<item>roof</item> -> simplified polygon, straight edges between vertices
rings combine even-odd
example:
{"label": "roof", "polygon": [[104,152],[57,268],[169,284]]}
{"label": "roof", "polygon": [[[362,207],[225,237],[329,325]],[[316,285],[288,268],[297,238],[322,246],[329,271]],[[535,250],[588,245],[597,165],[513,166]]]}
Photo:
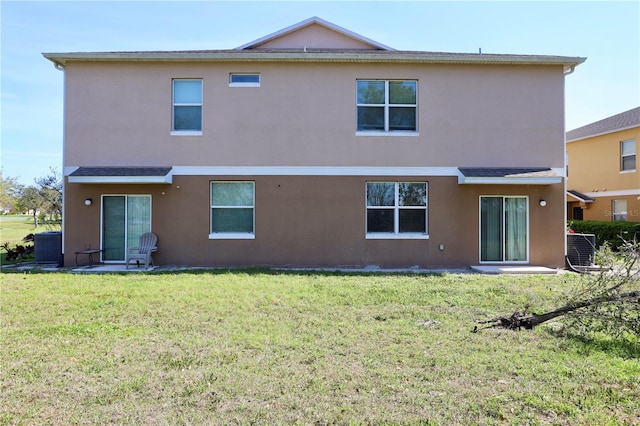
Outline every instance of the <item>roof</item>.
{"label": "roof", "polygon": [[313,17],[286,28],[280,30],[268,35],[238,47],[234,50],[254,49],[270,41],[284,36],[300,29],[316,24],[348,37],[354,39],[370,46],[373,48],[384,50],[395,50],[392,48],[384,45],[368,38],[362,36],[351,31],[324,20],[318,17]]}
{"label": "roof", "polygon": [[566,141],[570,142],[628,129],[638,127],[640,127],[640,106],[626,111],[572,130],[566,133]]}
{"label": "roof", "polygon": [[129,183],[172,183],[171,167],[80,167],[69,175],[69,183]]}
{"label": "roof", "polygon": [[[43,53],[43,56],[51,61],[58,67],[63,67],[74,61],[123,61],[138,62],[142,61],[209,62],[323,62],[406,63],[453,64],[528,65],[561,65],[567,71],[584,62],[587,58],[561,56],[539,55],[460,53],[417,51],[398,51],[316,17],[301,22],[234,49],[222,50],[158,51],[92,52]],[[285,48],[269,49],[259,47],[269,41],[306,28],[311,25],[319,25],[344,36],[361,42],[372,47],[361,49],[311,49],[303,48],[289,49]]]}
{"label": "roof", "polygon": [[473,168],[463,167],[459,167],[460,175],[458,181],[459,184],[538,184],[543,185],[561,183],[563,178],[549,167],[522,167],[514,168],[494,167],[490,168],[480,167]]}
{"label": "roof", "polygon": [[567,190],[567,195],[578,200],[579,201],[586,203],[591,203],[594,201],[593,198],[574,190]]}
{"label": "roof", "polygon": [[404,63],[459,64],[505,65],[561,65],[568,70],[584,62],[587,58],[575,57],[535,55],[487,54],[414,51],[393,51],[345,49],[341,50],[327,49],[262,49],[258,50],[213,50],[175,51],[106,52],[43,53],[44,57],[58,65],[65,66],[72,61],[131,61],[140,62],[144,61],[203,62],[366,62],[385,63],[383,62]]}

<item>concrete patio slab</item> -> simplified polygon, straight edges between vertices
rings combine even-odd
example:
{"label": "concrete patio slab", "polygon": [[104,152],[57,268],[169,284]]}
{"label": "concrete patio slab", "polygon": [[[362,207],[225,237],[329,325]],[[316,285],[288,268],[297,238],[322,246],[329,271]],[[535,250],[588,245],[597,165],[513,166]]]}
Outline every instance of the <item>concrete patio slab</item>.
{"label": "concrete patio slab", "polygon": [[508,266],[481,265],[470,267],[472,271],[484,274],[557,274],[560,270],[539,266],[531,266],[527,265],[519,266]]}
{"label": "concrete patio slab", "polygon": [[131,266],[127,270],[126,265],[122,264],[99,264],[101,265],[85,266],[71,269],[71,272],[76,273],[129,273],[150,272],[158,268],[154,266],[147,268],[141,267]]}

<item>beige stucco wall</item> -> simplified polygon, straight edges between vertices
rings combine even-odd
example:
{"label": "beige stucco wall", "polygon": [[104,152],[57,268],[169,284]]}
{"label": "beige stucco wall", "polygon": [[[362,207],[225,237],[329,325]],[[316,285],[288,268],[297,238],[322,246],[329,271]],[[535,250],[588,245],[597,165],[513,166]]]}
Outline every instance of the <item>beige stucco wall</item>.
{"label": "beige stucco wall", "polygon": [[[159,249],[154,258],[157,265],[247,266],[378,266],[383,268],[402,267],[463,267],[479,263],[479,198],[484,195],[517,195],[529,197],[530,263],[555,267],[564,266],[564,237],[565,224],[562,212],[564,197],[563,185],[526,186],[520,185],[459,185],[455,177],[279,176],[247,176],[243,178],[219,176],[175,176],[172,185],[120,185],[66,184],[65,264],[74,265],[74,251],[100,246],[100,199],[103,194],[148,194],[152,196],[152,227],[159,237]],[[365,235],[365,189],[366,181],[428,181],[429,240],[366,240]],[[255,180],[255,240],[209,240],[210,218],[210,180]],[[90,206],[85,206],[83,200],[91,197],[95,202]],[[547,207],[539,207],[539,199],[547,200]]]}
{"label": "beige stucco wall", "polygon": [[322,48],[337,49],[371,49],[371,46],[354,38],[344,36],[323,26],[315,24],[299,29],[294,32],[286,34],[286,36],[270,40],[260,45],[262,49],[294,48],[303,49],[318,49]]}
{"label": "beige stucco wall", "polygon": [[[64,166],[265,166],[492,167],[564,167],[564,78],[561,66],[489,66],[477,65],[242,63],[68,63],[66,69]],[[152,198],[152,225],[160,240],[155,263],[215,266],[311,266],[456,267],[479,263],[479,197],[483,195],[520,195],[529,196],[530,263],[555,267],[564,265],[564,185],[458,185],[456,177],[310,176],[188,176],[175,174],[171,185],[123,185],[65,184],[65,261],[69,266],[74,260],[73,252],[100,245],[100,197],[105,194],[150,194]],[[429,182],[429,240],[369,240],[365,238],[365,181],[425,180]],[[356,79],[418,79],[418,136],[356,136]],[[209,240],[209,181],[226,179],[256,181],[256,240]],[[172,78],[203,78],[203,131],[201,136],[171,136]],[[259,72],[263,81],[260,88],[228,87],[230,72]],[[87,208],[82,202],[89,197],[97,201]],[[547,208],[538,205],[540,198],[547,200]]]}
{"label": "beige stucco wall", "polygon": [[[636,139],[636,153],[640,149],[640,127],[636,128],[625,130],[572,142],[566,144],[569,168],[568,187],[583,193],[636,189],[640,189],[640,167],[633,172],[620,172],[621,157],[620,146],[621,141]],[[637,167],[640,157],[636,154]]]}
{"label": "beige stucco wall", "polygon": [[[426,65],[259,63],[83,63],[69,62],[66,69],[65,166],[165,165],[170,166],[260,165],[271,166],[540,166],[563,167],[564,149],[564,78],[561,66],[536,66]],[[356,79],[379,79],[418,79],[419,136],[356,136]],[[174,136],[170,135],[172,106],[172,78],[202,78],[204,89],[203,136]],[[260,72],[263,84],[258,88],[228,87],[229,72]]]}
{"label": "beige stucco wall", "polygon": [[[576,203],[570,196],[566,199],[571,203],[569,209],[579,206],[583,208],[583,220],[606,221],[613,221],[612,206],[612,200],[627,200],[627,221],[640,222],[640,173],[638,151],[640,147],[640,127],[634,128],[567,143],[566,148],[568,157],[569,173],[566,187],[588,195],[594,199],[593,203],[585,204]],[[636,139],[636,170],[620,172],[620,166],[621,156],[620,147],[621,141]],[[570,210],[569,218],[573,217]]]}
{"label": "beige stucco wall", "polygon": [[613,200],[627,200],[627,221],[632,222],[640,222],[640,196],[636,195],[629,196],[614,196],[596,197],[592,203],[587,204],[574,201],[569,201],[569,219],[574,219],[572,208],[577,207],[582,208],[583,220],[596,221],[613,221]]}

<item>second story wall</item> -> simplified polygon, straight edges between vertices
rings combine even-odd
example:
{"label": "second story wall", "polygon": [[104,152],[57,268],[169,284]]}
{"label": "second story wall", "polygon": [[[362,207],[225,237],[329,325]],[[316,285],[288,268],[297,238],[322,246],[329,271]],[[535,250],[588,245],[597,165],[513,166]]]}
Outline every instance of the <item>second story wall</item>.
{"label": "second story wall", "polygon": [[640,188],[640,173],[637,169],[629,171],[621,171],[621,141],[635,140],[635,148],[637,153],[640,137],[640,127],[615,132],[567,143],[568,167],[568,187],[583,193],[592,192],[613,191]]}
{"label": "second story wall", "polygon": [[[131,62],[70,62],[66,66],[65,101],[65,166],[163,165],[178,166],[459,166],[564,167],[564,78],[562,66],[359,64],[333,63]],[[356,83],[358,79],[417,80],[417,133],[406,136],[363,136],[356,133]],[[172,79],[202,79],[202,134],[198,136],[172,136]],[[260,87],[229,87],[229,73],[260,73]]]}

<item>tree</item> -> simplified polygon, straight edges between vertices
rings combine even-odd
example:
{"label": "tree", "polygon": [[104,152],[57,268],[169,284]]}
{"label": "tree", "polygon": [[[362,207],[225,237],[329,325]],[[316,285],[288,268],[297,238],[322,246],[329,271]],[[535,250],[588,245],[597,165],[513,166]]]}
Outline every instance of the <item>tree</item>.
{"label": "tree", "polygon": [[[624,242],[619,252],[615,255],[608,253],[602,254],[602,249],[599,257],[609,264],[594,275],[586,275],[574,289],[566,295],[562,306],[541,314],[529,314],[529,305],[525,305],[523,312],[517,311],[510,315],[479,322],[488,325],[484,328],[500,327],[514,330],[522,328],[531,329],[554,318],[563,317],[567,319],[566,326],[578,334],[586,335],[596,332],[602,332],[615,337],[630,336],[640,339],[640,241]],[[473,331],[479,331],[476,326]]]}
{"label": "tree", "polygon": [[19,210],[25,211],[32,212],[33,215],[34,225],[36,228],[38,225],[38,220],[37,218],[38,210],[42,208],[43,204],[43,199],[40,193],[39,189],[34,186],[28,186],[22,190],[22,192],[17,204]]}
{"label": "tree", "polygon": [[18,184],[17,178],[8,176],[4,177],[0,168],[0,209],[5,210],[14,210],[17,202],[20,197],[23,187],[19,182]]}
{"label": "tree", "polygon": [[62,201],[63,179],[60,173],[55,168],[50,168],[50,174],[46,176],[35,179],[38,189],[42,198],[42,208],[51,215],[62,215]]}

